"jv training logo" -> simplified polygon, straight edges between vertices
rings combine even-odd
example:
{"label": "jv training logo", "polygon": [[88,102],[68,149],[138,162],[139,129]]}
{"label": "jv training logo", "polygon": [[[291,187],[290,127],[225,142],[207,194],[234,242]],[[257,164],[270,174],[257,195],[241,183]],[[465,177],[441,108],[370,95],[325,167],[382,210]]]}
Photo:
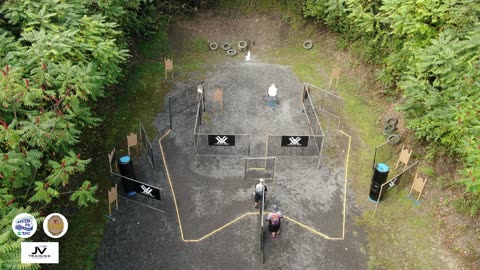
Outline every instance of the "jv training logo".
{"label": "jv training logo", "polygon": [[66,233],[68,229],[68,222],[66,218],[61,214],[57,213],[52,213],[46,217],[43,223],[43,227],[44,231],[49,237],[54,238],[59,238],[66,234]]}
{"label": "jv training logo", "polygon": [[300,146],[301,144],[299,143],[301,139],[300,137],[290,137],[289,139],[290,143],[287,145],[292,146]]}
{"label": "jv training logo", "polygon": [[35,246],[35,251],[28,256],[31,258],[49,258],[52,256],[49,254],[44,254],[47,249],[47,247],[46,245],[43,245],[39,246]]}
{"label": "jv training logo", "polygon": [[21,242],[21,263],[59,263],[59,242]]}
{"label": "jv training logo", "polygon": [[150,187],[147,187],[143,185],[141,185],[141,187],[143,191],[141,193],[148,196],[152,197],[156,197],[154,196],[150,193],[154,190]]}
{"label": "jv training logo", "polygon": [[28,238],[32,236],[36,231],[37,227],[37,224],[35,219],[32,215],[25,213],[23,213],[18,215],[13,219],[12,223],[12,227],[13,231],[18,237],[23,238]]}
{"label": "jv training logo", "polygon": [[218,141],[214,144],[217,145],[230,145],[226,142],[228,138],[227,136],[217,136],[214,138]]}

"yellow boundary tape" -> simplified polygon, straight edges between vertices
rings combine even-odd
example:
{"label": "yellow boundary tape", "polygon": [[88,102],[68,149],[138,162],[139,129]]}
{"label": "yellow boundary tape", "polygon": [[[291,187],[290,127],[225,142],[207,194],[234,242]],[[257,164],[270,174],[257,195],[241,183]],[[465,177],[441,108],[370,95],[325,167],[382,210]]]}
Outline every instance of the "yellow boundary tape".
{"label": "yellow boundary tape", "polygon": [[[159,144],[168,182],[171,190],[179,226],[181,238],[183,242],[193,243],[201,241],[209,237],[230,226],[240,220],[248,216],[253,215],[258,215],[258,212],[248,212],[242,215],[220,227],[205,235],[197,239],[185,239],[184,236],[181,219],[175,194],[168,168],[165,156],[162,145],[162,141],[172,130],[168,130],[159,140]],[[345,236],[346,216],[346,206],[347,184],[347,177],[349,162],[351,143],[351,136],[347,134],[341,130],[338,131],[343,134],[349,138],[348,145],[347,155],[346,160],[345,177],[344,194],[343,217],[343,224],[342,237],[337,238],[331,237],[316,230],[294,219],[284,215],[285,219],[286,219],[315,234],[316,234],[328,240],[343,240]]]}
{"label": "yellow boundary tape", "polygon": [[345,236],[346,220],[346,212],[347,192],[348,174],[349,162],[351,146],[351,136],[341,130],[339,130],[339,132],[348,137],[348,146],[346,159],[345,166],[345,175],[344,192],[344,196],[343,215],[343,223],[342,240]]}

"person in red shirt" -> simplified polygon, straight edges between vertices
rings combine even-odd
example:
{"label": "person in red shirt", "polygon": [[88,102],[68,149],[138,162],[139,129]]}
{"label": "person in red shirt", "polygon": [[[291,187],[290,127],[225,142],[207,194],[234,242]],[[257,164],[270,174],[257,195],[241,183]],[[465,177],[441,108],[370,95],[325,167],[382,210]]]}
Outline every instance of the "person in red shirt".
{"label": "person in red shirt", "polygon": [[280,231],[281,223],[283,216],[283,215],[279,210],[277,205],[273,204],[271,207],[272,211],[268,215],[266,219],[269,223],[268,226],[269,232],[273,233],[272,234],[272,238],[274,239],[278,236],[280,235]]}

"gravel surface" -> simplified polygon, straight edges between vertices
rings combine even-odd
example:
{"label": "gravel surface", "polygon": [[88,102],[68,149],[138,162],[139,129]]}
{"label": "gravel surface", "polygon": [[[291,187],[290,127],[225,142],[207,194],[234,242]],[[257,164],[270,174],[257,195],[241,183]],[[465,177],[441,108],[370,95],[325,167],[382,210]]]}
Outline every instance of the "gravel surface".
{"label": "gravel surface", "polygon": [[[132,199],[167,212],[166,214],[120,197],[120,211],[114,214],[116,220],[108,223],[103,242],[96,259],[96,269],[220,269],[367,269],[366,243],[361,228],[352,223],[353,216],[359,213],[353,208],[353,198],[347,193],[345,234],[343,238],[345,174],[345,142],[338,141],[336,148],[333,138],[322,160],[320,169],[317,169],[318,158],[301,157],[291,158],[277,158],[274,181],[266,181],[269,188],[266,205],[277,204],[285,215],[326,236],[321,236],[287,219],[282,223],[282,233],[279,239],[272,240],[269,234],[265,235],[265,264],[261,264],[259,215],[251,214],[244,217],[199,242],[183,242],[173,199],[156,138],[153,142],[157,169],[151,169],[144,157],[136,159],[136,170],[145,182],[163,188],[161,203],[139,195]],[[309,129],[301,104],[302,84],[289,69],[282,66],[251,62],[247,63],[235,62],[209,75],[205,83],[207,110],[200,132],[211,134],[251,134],[251,157],[265,155],[266,134],[308,135]],[[195,157],[193,139],[196,105],[174,117],[174,129],[162,142],[177,203],[184,239],[198,239],[247,213],[255,213],[252,193],[256,179],[244,182],[245,156]],[[268,86],[272,81],[278,85],[279,105],[275,108],[267,106],[264,99]],[[218,86],[224,87],[224,110],[213,112],[211,101],[213,89]],[[160,131],[167,130],[168,116],[159,114],[156,124]],[[192,84],[188,82],[176,83],[172,92],[178,92]],[[334,241],[326,238],[341,238]]]}

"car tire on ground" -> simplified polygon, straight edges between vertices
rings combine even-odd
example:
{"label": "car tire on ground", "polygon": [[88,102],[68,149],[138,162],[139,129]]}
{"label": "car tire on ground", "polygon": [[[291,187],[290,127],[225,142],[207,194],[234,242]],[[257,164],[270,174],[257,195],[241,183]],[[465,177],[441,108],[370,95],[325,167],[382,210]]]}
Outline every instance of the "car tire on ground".
{"label": "car tire on ground", "polygon": [[225,51],[226,51],[230,49],[231,49],[231,44],[228,42],[224,42],[222,45],[222,49]]}
{"label": "car tire on ground", "polygon": [[309,50],[313,47],[313,44],[311,40],[306,40],[303,44],[303,48]]}
{"label": "car tire on ground", "polygon": [[219,48],[219,45],[215,42],[211,42],[209,45],[210,50],[215,51]]}
{"label": "car tire on ground", "polygon": [[238,43],[238,47],[240,51],[243,51],[247,49],[247,42],[245,41],[241,41]]}
{"label": "car tire on ground", "polygon": [[233,49],[230,49],[226,51],[227,55],[232,57],[236,55],[237,53],[237,51]]}

